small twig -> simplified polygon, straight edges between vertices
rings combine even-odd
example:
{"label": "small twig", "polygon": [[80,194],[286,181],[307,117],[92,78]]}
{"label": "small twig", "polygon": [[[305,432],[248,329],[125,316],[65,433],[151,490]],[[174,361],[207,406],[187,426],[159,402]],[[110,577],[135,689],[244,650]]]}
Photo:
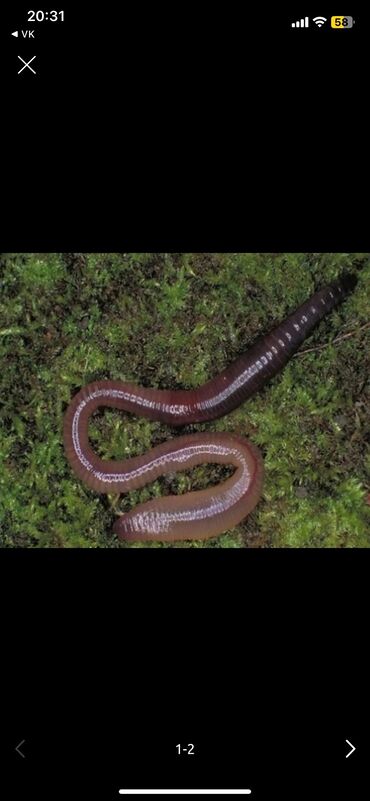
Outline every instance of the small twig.
{"label": "small twig", "polygon": [[89,345],[88,347],[86,357],[85,364],[84,373],[86,373],[88,361],[89,355],[91,351],[91,347]]}
{"label": "small twig", "polygon": [[329,345],[334,344],[351,337],[366,329],[370,328],[370,323],[368,323],[357,329],[335,338],[335,339],[330,342],[315,347],[300,351],[294,355],[295,357],[304,355],[308,353],[320,350],[329,347]]}

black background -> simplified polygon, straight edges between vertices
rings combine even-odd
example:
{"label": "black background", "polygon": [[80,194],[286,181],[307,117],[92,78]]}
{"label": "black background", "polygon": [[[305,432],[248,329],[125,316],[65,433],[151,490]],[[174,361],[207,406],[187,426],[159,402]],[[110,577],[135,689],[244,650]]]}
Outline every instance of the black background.
{"label": "black background", "polygon": [[[361,783],[369,755],[366,637],[368,628],[367,551],[70,551],[2,551],[0,556],[1,646],[1,777],[4,798],[116,798],[118,786],[253,787],[253,798],[363,798],[366,785]],[[144,7],[122,12],[107,2],[102,8],[66,9],[66,22],[37,41],[39,74],[16,75],[16,56],[21,42],[7,34],[24,23],[20,3],[2,12],[3,146],[2,211],[2,250],[9,251],[313,251],[369,251],[367,210],[366,97],[365,79],[368,56],[367,18],[361,14],[353,31],[291,30],[288,23],[302,14],[254,10]],[[176,755],[176,743],[195,743],[195,756]],[[346,738],[358,747],[346,761]],[[24,738],[24,760],[13,749]],[[31,56],[32,43],[22,42],[22,54]]]}

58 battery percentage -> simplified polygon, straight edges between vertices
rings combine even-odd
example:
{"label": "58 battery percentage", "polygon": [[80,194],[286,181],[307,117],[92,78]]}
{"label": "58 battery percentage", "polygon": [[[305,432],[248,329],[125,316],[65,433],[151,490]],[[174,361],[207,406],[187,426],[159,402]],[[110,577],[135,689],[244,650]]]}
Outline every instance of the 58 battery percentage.
{"label": "58 battery percentage", "polygon": [[331,27],[340,29],[349,28],[353,28],[354,20],[352,16],[331,16]]}

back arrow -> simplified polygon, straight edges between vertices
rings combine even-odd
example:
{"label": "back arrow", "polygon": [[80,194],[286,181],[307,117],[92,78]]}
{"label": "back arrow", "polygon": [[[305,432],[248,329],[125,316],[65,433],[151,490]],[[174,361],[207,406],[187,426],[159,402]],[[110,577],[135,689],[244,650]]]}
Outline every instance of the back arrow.
{"label": "back arrow", "polygon": [[351,742],[346,739],[346,743],[350,746],[351,750],[346,754],[346,758],[348,758],[356,749]]}
{"label": "back arrow", "polygon": [[15,749],[19,755],[23,758],[25,758],[25,756],[20,749],[21,749],[21,747],[25,742],[24,738],[15,748]]}

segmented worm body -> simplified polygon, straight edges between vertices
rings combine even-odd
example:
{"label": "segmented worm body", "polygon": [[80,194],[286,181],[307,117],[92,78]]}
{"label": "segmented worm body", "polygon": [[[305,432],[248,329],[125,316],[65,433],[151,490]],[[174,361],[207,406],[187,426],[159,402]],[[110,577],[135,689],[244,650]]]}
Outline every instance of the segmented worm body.
{"label": "segmented worm body", "polygon": [[223,372],[195,390],[164,390],[145,388],[121,381],[98,381],[88,384],[78,392],[69,405],[64,419],[64,441],[66,455],[76,475],[91,488],[102,493],[125,493],[143,486],[166,473],[188,469],[200,463],[222,463],[237,468],[232,476],[218,486],[177,496],[160,497],[140,505],[116,520],[113,531],[124,540],[154,540],[199,539],[215,536],[237,525],[256,505],[262,492],[263,466],[261,454],[256,447],[245,439],[226,433],[200,433],[174,438],[152,449],[148,453],[121,461],[102,460],[90,447],[88,435],[89,417],[98,407],[109,406],[176,426],[212,420],[228,413],[254,394],[283,367],[321,319],[337,305],[355,285],[356,279],[351,275],[344,275],[341,279],[317,292],[276,328],[253,345]]}

